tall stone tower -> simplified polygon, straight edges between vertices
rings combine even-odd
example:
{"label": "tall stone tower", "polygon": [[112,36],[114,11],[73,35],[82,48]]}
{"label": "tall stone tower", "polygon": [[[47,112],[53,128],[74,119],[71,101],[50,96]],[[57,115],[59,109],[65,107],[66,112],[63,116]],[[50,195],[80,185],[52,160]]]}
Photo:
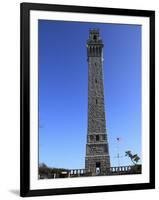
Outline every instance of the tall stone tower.
{"label": "tall stone tower", "polygon": [[86,148],[85,167],[86,171],[91,172],[92,175],[105,174],[110,166],[110,161],[108,144],[106,128],[105,114],[104,99],[104,94],[103,71],[103,48],[104,46],[99,34],[99,29],[94,29],[89,31],[89,38],[87,42],[88,69],[88,118],[87,141]]}

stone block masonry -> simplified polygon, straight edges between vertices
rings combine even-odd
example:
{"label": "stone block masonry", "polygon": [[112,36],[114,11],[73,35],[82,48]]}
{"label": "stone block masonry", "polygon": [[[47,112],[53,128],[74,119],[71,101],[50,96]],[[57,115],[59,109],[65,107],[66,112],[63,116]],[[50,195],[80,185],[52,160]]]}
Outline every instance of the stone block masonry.
{"label": "stone block masonry", "polygon": [[104,175],[110,167],[109,147],[108,144],[106,128],[105,110],[104,99],[104,94],[103,71],[103,49],[104,45],[100,37],[98,29],[94,29],[89,31],[89,38],[87,42],[87,49],[88,71],[88,120],[87,137],[86,152],[85,163],[85,167],[86,171],[91,173],[93,175]]}

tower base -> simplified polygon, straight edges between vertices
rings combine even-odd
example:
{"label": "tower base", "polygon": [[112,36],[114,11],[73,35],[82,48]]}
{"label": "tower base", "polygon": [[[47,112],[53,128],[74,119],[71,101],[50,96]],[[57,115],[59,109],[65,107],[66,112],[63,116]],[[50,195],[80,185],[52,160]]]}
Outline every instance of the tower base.
{"label": "tower base", "polygon": [[85,159],[85,166],[86,172],[91,173],[92,176],[99,175],[105,175],[107,174],[109,169],[110,169],[110,157],[107,155],[104,155],[100,156],[86,156]]}

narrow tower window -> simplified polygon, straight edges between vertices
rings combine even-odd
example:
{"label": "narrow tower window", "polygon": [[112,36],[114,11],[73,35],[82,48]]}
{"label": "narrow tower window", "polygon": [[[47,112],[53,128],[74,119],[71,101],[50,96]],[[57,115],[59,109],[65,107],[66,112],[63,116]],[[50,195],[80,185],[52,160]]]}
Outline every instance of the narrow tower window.
{"label": "narrow tower window", "polygon": [[95,34],[93,38],[95,40],[97,40],[97,36]]}
{"label": "narrow tower window", "polygon": [[93,140],[93,135],[90,135],[90,142],[94,141]]}
{"label": "narrow tower window", "polygon": [[96,98],[96,100],[96,105],[98,102]]}
{"label": "narrow tower window", "polygon": [[96,141],[99,141],[99,135],[96,135]]}

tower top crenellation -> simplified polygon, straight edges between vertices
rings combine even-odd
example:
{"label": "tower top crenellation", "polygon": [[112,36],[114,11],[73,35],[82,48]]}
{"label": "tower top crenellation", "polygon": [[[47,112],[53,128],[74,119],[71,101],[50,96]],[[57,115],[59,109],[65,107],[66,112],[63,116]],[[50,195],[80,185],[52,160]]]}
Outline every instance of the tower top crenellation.
{"label": "tower top crenellation", "polygon": [[103,45],[103,43],[101,39],[99,29],[89,29],[89,39],[87,41],[87,45],[93,45],[98,44],[99,46],[99,44]]}

